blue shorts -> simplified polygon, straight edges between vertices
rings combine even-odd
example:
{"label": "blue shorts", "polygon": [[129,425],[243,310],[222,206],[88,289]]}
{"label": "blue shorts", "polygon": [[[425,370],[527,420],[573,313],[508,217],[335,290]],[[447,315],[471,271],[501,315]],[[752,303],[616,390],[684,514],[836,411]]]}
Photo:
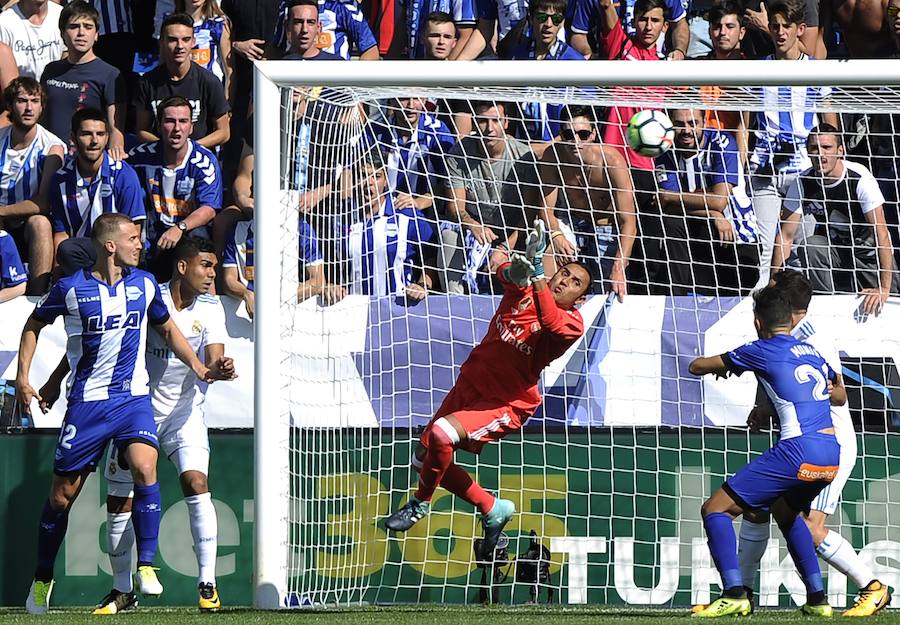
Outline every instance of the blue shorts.
{"label": "blue shorts", "polygon": [[823,488],[827,486],[836,476],[840,462],[840,448],[835,436],[815,433],[780,441],[774,446],[742,468],[722,486],[743,508],[768,510],[777,499],[783,496],[791,508],[799,512],[808,512],[810,504]]}
{"label": "blue shorts", "polygon": [[99,401],[81,402],[69,405],[61,429],[55,453],[54,472],[58,475],[72,474],[95,469],[102,456],[107,443],[112,440],[121,451],[131,442],[142,442],[158,448],[158,437],[149,395],[143,396],[130,396]]}

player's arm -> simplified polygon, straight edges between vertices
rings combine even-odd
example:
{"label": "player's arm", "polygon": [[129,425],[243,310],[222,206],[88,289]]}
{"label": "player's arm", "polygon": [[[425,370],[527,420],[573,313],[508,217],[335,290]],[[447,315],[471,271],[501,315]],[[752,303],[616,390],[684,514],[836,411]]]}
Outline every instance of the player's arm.
{"label": "player's arm", "polygon": [[831,406],[841,406],[846,404],[848,397],[846,389],[843,383],[843,379],[842,375],[835,373],[835,380],[828,380],[829,399]]}
{"label": "player's arm", "polygon": [[604,34],[609,33],[614,29],[619,21],[619,17],[614,0],[599,0],[600,14],[600,23],[601,29]]}
{"label": "player's arm", "polygon": [[20,341],[16,381],[16,393],[17,399],[23,411],[27,414],[31,414],[30,404],[34,398],[41,402],[41,397],[29,383],[30,370],[37,344],[38,338],[43,328],[48,324],[32,315],[28,318],[23,329]]}
{"label": "player's arm", "polygon": [[198,378],[207,382],[212,382],[218,379],[225,379],[213,377],[213,371],[201,362],[171,317],[169,317],[163,322],[153,326],[176,356],[193,371]]}
{"label": "player's arm", "polygon": [[693,360],[689,366],[689,371],[692,375],[699,376],[710,374],[715,374],[720,376],[724,376],[728,374],[730,369],[726,363],[723,354],[709,357],[699,357]]}
{"label": "player's arm", "polygon": [[255,295],[241,280],[239,274],[238,266],[224,266],[222,272],[222,285],[224,293],[231,296],[244,301],[249,316],[252,320],[255,312]]}
{"label": "player's arm", "polygon": [[205,364],[216,378],[226,380],[235,378],[233,359],[224,355],[224,344],[220,343],[207,344],[205,351]]}
{"label": "player's arm", "polygon": [[64,354],[57,366],[40,389],[39,394],[40,398],[39,403],[39,407],[45,415],[53,406],[60,396],[64,380],[70,371],[70,365],[67,356]]}
{"label": "player's arm", "polygon": [[690,30],[686,16],[673,22],[669,21],[669,30],[674,49],[667,57],[670,60],[683,60],[687,58],[686,53],[690,44]]}

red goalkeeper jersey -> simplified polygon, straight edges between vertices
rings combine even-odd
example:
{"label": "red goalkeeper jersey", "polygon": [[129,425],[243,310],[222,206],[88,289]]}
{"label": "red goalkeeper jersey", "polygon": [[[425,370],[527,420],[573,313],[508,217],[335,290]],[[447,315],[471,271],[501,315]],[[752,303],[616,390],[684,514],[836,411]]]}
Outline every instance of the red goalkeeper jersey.
{"label": "red goalkeeper jersey", "polygon": [[584,332],[584,322],[578,310],[564,310],[558,307],[549,288],[535,294],[531,286],[523,288],[504,279],[503,272],[508,263],[498,269],[497,274],[505,288],[505,293],[490,323],[487,333],[462,365],[457,385],[464,384],[471,387],[484,399],[495,399],[516,409],[531,413],[541,404],[538,382],[542,371],[550,363],[562,355]]}

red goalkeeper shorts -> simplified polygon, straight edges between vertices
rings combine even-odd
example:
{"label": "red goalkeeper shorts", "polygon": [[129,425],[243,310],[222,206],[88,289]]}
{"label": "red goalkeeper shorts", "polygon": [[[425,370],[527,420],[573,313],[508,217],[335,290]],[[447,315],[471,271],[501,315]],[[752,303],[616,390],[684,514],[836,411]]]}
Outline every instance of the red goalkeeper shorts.
{"label": "red goalkeeper shorts", "polygon": [[[491,441],[499,440],[512,433],[519,431],[533,412],[516,408],[497,399],[484,399],[474,387],[457,383],[445,398],[430,424],[443,417],[453,415],[466,431],[467,439],[460,444],[460,448],[478,454],[485,444]],[[424,446],[428,429],[427,427],[421,438]]]}

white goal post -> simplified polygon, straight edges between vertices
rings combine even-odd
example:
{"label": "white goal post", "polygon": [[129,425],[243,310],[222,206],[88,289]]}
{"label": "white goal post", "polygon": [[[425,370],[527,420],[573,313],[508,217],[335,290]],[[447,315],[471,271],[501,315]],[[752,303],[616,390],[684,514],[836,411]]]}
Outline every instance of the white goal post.
{"label": "white goal post", "polygon": [[[615,87],[677,87],[668,93],[665,107],[700,107],[698,89],[706,85],[731,86],[717,103],[703,107],[725,110],[749,110],[760,105],[752,87],[777,86],[826,86],[835,88],[828,106],[839,112],[891,113],[900,111],[900,59],[801,62],[744,61],[636,63],[614,61],[568,62],[507,61],[463,62],[403,61],[312,63],[269,61],[255,63],[253,101],[254,118],[255,274],[256,311],[254,321],[255,361],[253,590],[255,607],[274,610],[290,605],[289,571],[296,566],[290,519],[302,514],[302,503],[292,499],[291,472],[304,465],[291,448],[291,416],[288,396],[284,391],[291,383],[292,357],[289,346],[298,338],[290,336],[290,325],[284,323],[284,309],[296,300],[298,232],[283,212],[293,192],[284,188],[282,177],[286,128],[285,101],[292,87],[364,88],[369,90],[404,88],[435,92],[446,98],[455,90],[485,87],[498,94],[510,90],[548,90],[541,98],[585,98],[583,88],[592,89],[588,98],[618,104],[629,103],[628,91],[613,93]],[[321,320],[329,314],[328,308],[318,308],[315,313]],[[580,572],[569,569],[569,584]],[[396,487],[406,492],[407,483]],[[362,600],[357,593],[351,601]]]}

